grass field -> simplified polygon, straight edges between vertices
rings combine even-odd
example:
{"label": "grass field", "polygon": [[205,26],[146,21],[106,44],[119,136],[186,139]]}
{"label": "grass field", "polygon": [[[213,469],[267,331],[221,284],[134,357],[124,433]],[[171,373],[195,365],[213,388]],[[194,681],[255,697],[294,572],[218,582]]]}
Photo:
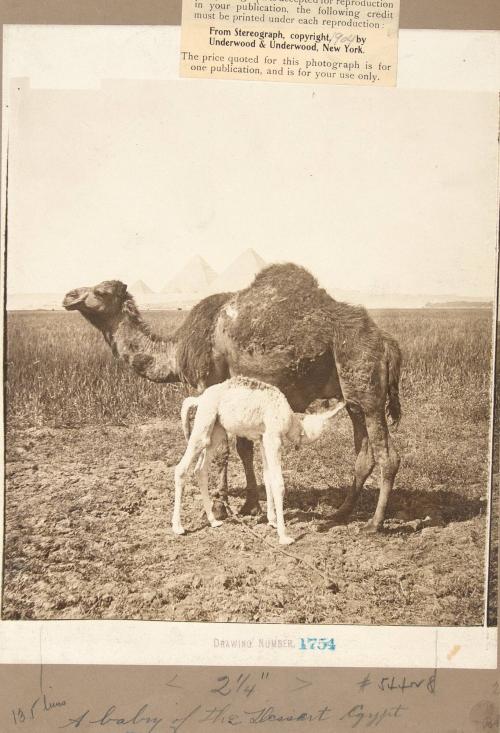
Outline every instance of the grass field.
{"label": "grass field", "polygon": [[[285,453],[286,521],[297,540],[292,553],[318,568],[304,583],[304,565],[275,552],[276,537],[257,519],[229,520],[218,531],[210,530],[201,516],[201,502],[192,480],[185,501],[186,526],[193,530],[185,538],[173,538],[169,529],[172,504],[172,468],[183,453],[183,440],[178,416],[183,393],[179,386],[150,384],[113,359],[100,334],[73,312],[19,312],[8,314],[7,387],[7,474],[3,614],[5,618],[135,618],[346,623],[479,624],[483,621],[487,475],[491,364],[491,312],[479,310],[373,311],[374,320],[398,339],[405,357],[400,392],[405,417],[393,438],[403,459],[384,532],[373,538],[359,533],[360,524],[372,514],[378,494],[375,483],[368,486],[350,523],[321,533],[322,526],[340,503],[350,481],[354,458],[349,418],[338,420],[338,429],[315,446]],[[242,500],[243,472],[233,453],[230,466],[231,503],[235,510]],[[147,313],[157,331],[166,334],[182,321],[185,312]],[[336,581],[330,588],[321,580],[320,572]],[[260,543],[245,527],[268,539]]]}
{"label": "grass field", "polygon": [[[8,323],[7,400],[9,427],[43,426],[64,426],[103,423],[126,424],[177,411],[177,403],[172,397],[180,392],[178,388],[153,384],[137,378],[129,369],[113,359],[100,334],[76,314],[61,312],[28,312],[10,313]],[[406,310],[402,311],[373,311],[374,320],[398,339],[404,354],[402,389],[405,400],[427,401],[435,399],[446,405],[452,399],[453,409],[470,411],[473,419],[487,419],[491,344],[491,317],[489,311]],[[177,327],[185,316],[183,311],[148,312],[148,318],[160,334],[167,334]]]}

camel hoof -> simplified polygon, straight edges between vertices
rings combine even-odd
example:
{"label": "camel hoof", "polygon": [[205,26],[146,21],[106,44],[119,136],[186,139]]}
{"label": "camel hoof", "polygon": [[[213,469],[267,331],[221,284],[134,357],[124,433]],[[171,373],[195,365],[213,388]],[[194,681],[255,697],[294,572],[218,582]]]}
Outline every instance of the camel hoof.
{"label": "camel hoof", "polygon": [[329,520],[317,525],[314,531],[318,533],[325,533],[332,529],[336,527],[341,526],[346,524],[346,520],[337,520],[334,516],[333,519]]}
{"label": "camel hoof", "polygon": [[279,544],[282,545],[289,545],[295,542],[294,538],[287,536],[283,536],[279,538]]}
{"label": "camel hoof", "polygon": [[352,506],[345,507],[341,506],[340,508],[336,510],[332,517],[332,521],[339,523],[345,523],[349,520],[353,510]]}
{"label": "camel hoof", "polygon": [[273,527],[271,528],[277,529],[277,525],[276,521],[268,520],[268,526]]}
{"label": "camel hoof", "polygon": [[374,520],[369,520],[365,525],[361,526],[360,531],[365,534],[374,534],[378,533],[381,529],[381,524],[376,524],[372,521]]}
{"label": "camel hoof", "polygon": [[238,514],[243,515],[257,516],[261,513],[261,509],[260,505],[258,501],[257,502],[251,501],[250,503],[247,499],[239,510]]}
{"label": "camel hoof", "polygon": [[172,530],[174,534],[179,536],[185,534],[185,530],[182,526],[178,525],[179,526],[172,526]]}
{"label": "camel hoof", "polygon": [[331,518],[329,522],[329,528],[341,524],[345,524],[349,521],[350,513],[346,512],[335,512]]}
{"label": "camel hoof", "polygon": [[210,524],[212,528],[216,528],[222,526],[223,524],[223,522],[215,519],[211,521]]}
{"label": "camel hoof", "polygon": [[218,520],[222,520],[227,519],[228,515],[225,503],[219,500],[215,500],[212,506],[212,510],[214,517]]}

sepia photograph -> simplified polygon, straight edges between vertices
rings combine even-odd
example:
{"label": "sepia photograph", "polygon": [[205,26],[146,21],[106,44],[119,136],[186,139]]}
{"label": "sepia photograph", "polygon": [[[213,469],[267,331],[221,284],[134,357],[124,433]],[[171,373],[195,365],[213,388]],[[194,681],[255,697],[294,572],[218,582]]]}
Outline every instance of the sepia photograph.
{"label": "sepia photograph", "polygon": [[453,627],[497,626],[498,432],[494,428],[497,311],[498,101],[496,94],[468,91],[279,84],[180,78],[174,34],[161,68],[140,49],[159,42],[153,30],[54,28],[11,26],[4,29],[3,139],[5,466],[1,620],[99,620]]}

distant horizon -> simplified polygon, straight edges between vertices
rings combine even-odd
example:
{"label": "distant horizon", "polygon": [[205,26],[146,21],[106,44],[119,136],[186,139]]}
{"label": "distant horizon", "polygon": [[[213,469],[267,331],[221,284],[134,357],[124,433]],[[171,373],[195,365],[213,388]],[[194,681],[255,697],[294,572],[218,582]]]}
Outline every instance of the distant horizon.
{"label": "distant horizon", "polygon": [[[456,293],[446,293],[442,294],[430,293],[402,293],[396,292],[390,293],[371,291],[362,291],[355,290],[346,292],[358,293],[362,295],[377,297],[389,297],[394,296],[424,299],[428,297],[436,297],[468,302],[482,302],[495,303],[495,298],[491,296],[467,296]],[[7,296],[53,295],[63,295],[67,292],[72,289],[70,285],[69,290],[37,291],[12,291],[7,288]],[[167,295],[167,293],[151,289],[151,295]],[[84,283],[73,287],[92,287],[99,283],[94,283],[86,284]],[[323,288],[333,295],[334,288]],[[126,283],[129,289],[132,284]],[[109,279],[117,279],[115,278],[106,278]],[[338,289],[340,293],[342,289]],[[205,296],[200,295],[200,298]]]}
{"label": "distant horizon", "polygon": [[[446,293],[433,293],[419,292],[415,293],[401,292],[396,290],[389,292],[385,291],[348,289],[332,286],[327,286],[322,283],[320,278],[313,272],[320,286],[332,293],[332,291],[358,293],[362,295],[380,297],[412,297],[425,299],[432,298],[448,299],[456,301],[485,302],[494,302],[496,297],[489,295],[466,296],[458,292]],[[63,295],[72,288],[84,286],[93,287],[101,281],[69,285],[69,289],[46,291],[41,290],[25,291],[13,291],[7,286],[7,295]],[[139,275],[134,281],[127,283],[127,288],[133,288],[137,283],[141,283],[150,289],[152,295],[164,295],[168,294],[163,287],[158,290],[152,287],[145,277]],[[191,261],[198,257],[204,262],[212,267],[210,262],[199,254],[195,253],[186,262],[169,280],[173,280]],[[246,248],[252,250],[260,257],[254,247]],[[120,279],[111,276],[103,279]],[[275,263],[266,261],[267,266]],[[217,275],[222,274],[213,268]],[[240,255],[247,251],[243,250]]]}

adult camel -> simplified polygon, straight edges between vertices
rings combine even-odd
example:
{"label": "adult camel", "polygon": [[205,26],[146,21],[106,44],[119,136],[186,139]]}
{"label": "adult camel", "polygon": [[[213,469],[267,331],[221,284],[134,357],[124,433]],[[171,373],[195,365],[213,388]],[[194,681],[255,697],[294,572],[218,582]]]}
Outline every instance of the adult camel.
{"label": "adult camel", "polygon": [[[388,430],[386,415],[396,424],[400,419],[399,382],[401,355],[397,341],[376,326],[365,309],[334,300],[303,267],[287,263],[271,265],[260,272],[249,287],[238,292],[212,295],[197,304],[174,334],[166,339],[155,336],[142,318],[125,284],[114,280],[70,291],[62,303],[67,310],[78,310],[89,322],[100,330],[115,356],[126,362],[141,376],[156,382],[185,382],[200,391],[231,376],[244,375],[275,385],[284,393],[295,412],[303,412],[313,400],[334,398],[345,401],[353,426],[356,457],[353,483],[334,518],[344,522],[353,510],[360,490],[375,466],[380,468],[380,491],[375,513],[366,526],[367,531],[377,531],[383,523],[387,503],[400,462]],[[253,462],[253,443],[238,438],[237,449],[245,470],[248,491],[241,513],[260,512]],[[219,503],[214,502],[214,513],[220,517],[227,499],[227,470],[228,446],[223,453]]]}

